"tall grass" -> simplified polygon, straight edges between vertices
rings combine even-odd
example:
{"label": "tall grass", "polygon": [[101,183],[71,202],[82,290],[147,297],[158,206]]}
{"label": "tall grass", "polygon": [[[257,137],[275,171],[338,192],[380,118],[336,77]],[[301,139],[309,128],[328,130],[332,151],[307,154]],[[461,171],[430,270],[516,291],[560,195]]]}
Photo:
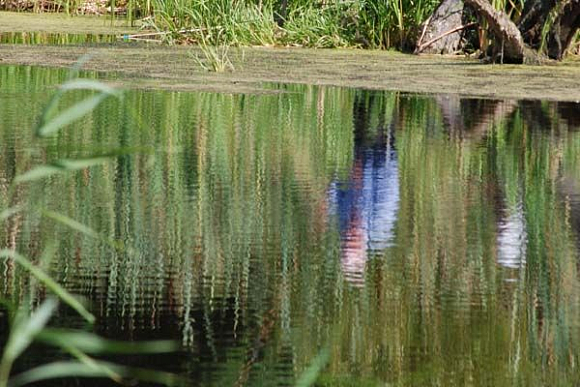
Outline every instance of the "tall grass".
{"label": "tall grass", "polygon": [[229,70],[234,70],[234,66],[231,61],[229,56],[230,46],[226,44],[220,44],[219,41],[215,44],[210,44],[202,34],[198,45],[204,58],[200,58],[198,54],[191,53],[192,57],[201,67],[207,71],[218,72],[223,72]]}
{"label": "tall grass", "polygon": [[437,0],[420,0],[416,1],[404,0],[376,1],[370,0],[363,0],[358,3],[359,11],[358,15],[360,21],[358,25],[358,32],[360,36],[368,40],[371,47],[376,48],[404,48],[410,45],[415,41],[419,26],[427,19],[439,3]]}
{"label": "tall grass", "polygon": [[158,29],[178,32],[178,37],[199,40],[199,34],[204,33],[212,36],[219,31],[224,42],[237,45],[270,44],[298,45],[312,47],[335,47],[360,45],[375,48],[405,48],[411,45],[415,38],[420,25],[432,12],[438,4],[438,0],[399,0],[307,1],[297,1],[289,2],[287,8],[282,9],[281,3],[274,1],[261,1],[205,0],[199,1],[153,0],[153,20]]}
{"label": "tall grass", "polygon": [[[363,46],[374,48],[404,48],[411,45],[419,26],[431,13],[438,4],[438,0],[300,0],[292,1],[270,0],[112,0],[109,7],[123,10],[130,25],[137,18],[147,18],[156,29],[173,33],[166,35],[169,41],[200,41],[202,34],[205,41],[212,41],[219,35],[219,44],[238,45],[270,45],[274,44],[319,47]],[[52,2],[29,0],[35,11],[49,10],[70,13],[80,13],[83,8],[80,0],[56,0]],[[6,0],[0,0],[0,9],[14,9],[16,3]]]}
{"label": "tall grass", "polygon": [[[146,18],[147,22],[142,24],[168,33],[163,35],[168,42],[189,43],[198,43],[211,46],[268,45],[282,45],[324,48],[341,47],[363,47],[379,49],[413,50],[421,26],[439,4],[441,0],[297,0],[293,1],[273,0],[110,0],[109,8],[121,12],[131,26],[139,18]],[[0,9],[30,9],[36,12],[45,10],[72,14],[85,12],[87,2],[79,0],[31,0],[27,3],[8,0],[0,0]],[[505,11],[515,22],[519,20],[526,0],[490,0],[496,9]],[[480,44],[484,51],[488,44],[486,29],[481,28]],[[543,30],[547,32],[551,25],[550,19]],[[572,52],[579,49],[574,44]],[[113,11],[111,18],[117,17]]]}
{"label": "tall grass", "polygon": [[261,1],[207,0],[197,1],[153,0],[153,18],[158,29],[176,31],[191,30],[186,36],[198,39],[201,32],[211,35],[220,31],[224,42],[241,45],[272,44],[298,45],[312,47],[335,47],[361,45],[376,48],[404,48],[411,45],[420,25],[430,14],[438,4],[438,0],[396,0],[312,1],[289,1],[287,9],[282,9],[279,2],[271,1]]}

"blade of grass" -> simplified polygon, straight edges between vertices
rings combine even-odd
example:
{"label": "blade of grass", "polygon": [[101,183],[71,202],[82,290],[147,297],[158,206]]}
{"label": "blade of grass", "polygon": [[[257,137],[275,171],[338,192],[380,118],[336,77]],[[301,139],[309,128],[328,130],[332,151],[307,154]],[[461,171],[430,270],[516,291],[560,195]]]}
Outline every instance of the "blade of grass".
{"label": "blade of grass", "polygon": [[161,384],[168,386],[173,386],[182,384],[180,378],[173,374],[157,371],[153,371],[121,366],[100,361],[94,360],[94,364],[90,365],[80,361],[60,361],[42,365],[20,374],[10,380],[9,387],[20,387],[32,383],[51,379],[68,377],[89,378],[94,378],[98,377],[109,378],[111,371],[125,379],[136,379],[145,382]]}
{"label": "blade of grass", "polygon": [[88,97],[72,106],[67,109],[55,117],[44,123],[37,128],[36,133],[39,137],[45,137],[50,135],[65,126],[81,118],[96,108],[108,95],[104,93],[102,93],[89,97]]}
{"label": "blade of grass", "polygon": [[16,317],[7,343],[5,347],[0,365],[0,386],[5,386],[9,376],[13,363],[32,342],[37,334],[42,330],[58,306],[57,300],[50,298],[43,302],[39,308],[29,318],[27,315],[27,309],[23,308],[19,311]]}
{"label": "blade of grass", "polygon": [[133,254],[134,250],[130,246],[126,246],[120,241],[114,240],[100,234],[91,228],[77,221],[62,214],[58,213],[48,210],[41,210],[43,215],[64,225],[71,229],[81,233],[87,236],[95,238],[105,244],[112,247],[118,251],[122,251],[129,254]]}
{"label": "blade of grass", "polygon": [[42,270],[31,263],[28,259],[14,251],[6,249],[0,250],[0,257],[13,259],[17,263],[29,272],[64,302],[80,314],[84,319],[90,323],[94,323],[95,317],[71,294],[51,278]]}
{"label": "blade of grass", "polygon": [[3,221],[20,212],[21,208],[20,206],[16,206],[5,209],[1,212],[0,213],[0,221]]}
{"label": "blade of grass", "polygon": [[70,80],[75,78],[79,76],[79,73],[82,67],[93,57],[93,53],[87,53],[80,57],[71,68],[71,69],[68,75],[68,79]]}
{"label": "blade of grass", "polygon": [[92,367],[78,361],[62,361],[45,364],[31,369],[13,377],[8,384],[9,387],[17,387],[26,385],[32,383],[51,379],[73,377],[85,378],[108,377],[108,375],[104,370]]}
{"label": "blade of grass", "polygon": [[114,158],[125,155],[133,154],[138,152],[142,154],[151,154],[155,152],[150,148],[137,148],[128,147],[124,148],[120,148],[104,154],[95,155],[88,157],[73,159],[60,159],[48,164],[38,166],[15,177],[14,182],[17,183],[28,182],[45,178],[54,175],[72,171],[76,171],[103,164],[114,159]]}
{"label": "blade of grass", "polygon": [[96,353],[101,354],[105,353],[128,354],[164,353],[173,352],[179,348],[174,341],[169,341],[126,342],[107,340],[93,334],[81,331],[71,331],[56,329],[44,329],[38,336],[38,340],[51,345],[62,347],[73,347],[81,351],[88,353]]}
{"label": "blade of grass", "polygon": [[64,159],[58,160],[53,163],[36,167],[18,176],[14,180],[15,183],[19,183],[32,181],[42,179],[53,175],[67,172],[80,170],[94,166],[103,164],[112,159],[108,156],[104,156],[102,157],[98,157],[79,159]]}
{"label": "blade of grass", "polygon": [[[36,134],[41,137],[46,136],[81,117],[97,106],[105,97],[110,95],[120,97],[120,92],[116,91],[108,86],[95,81],[80,79],[75,79],[64,84],[59,88],[57,92],[50,100],[43,111],[39,124],[36,129]],[[55,119],[56,110],[59,102],[66,91],[80,89],[99,91],[100,94],[86,99],[74,105],[59,115]]]}
{"label": "blade of grass", "polygon": [[89,227],[77,221],[59,213],[54,212],[49,210],[42,210],[43,215],[58,222],[63,224],[68,227],[74,230],[91,237],[100,239],[100,235],[96,231]]}
{"label": "blade of grass", "polygon": [[91,90],[96,91],[120,98],[123,95],[120,91],[101,82],[96,81],[88,79],[77,79],[68,82],[60,86],[60,90],[66,91],[75,90]]}
{"label": "blade of grass", "polygon": [[301,374],[297,381],[295,385],[297,387],[308,387],[314,384],[318,376],[329,360],[330,354],[328,349],[323,349],[313,360],[306,370]]}

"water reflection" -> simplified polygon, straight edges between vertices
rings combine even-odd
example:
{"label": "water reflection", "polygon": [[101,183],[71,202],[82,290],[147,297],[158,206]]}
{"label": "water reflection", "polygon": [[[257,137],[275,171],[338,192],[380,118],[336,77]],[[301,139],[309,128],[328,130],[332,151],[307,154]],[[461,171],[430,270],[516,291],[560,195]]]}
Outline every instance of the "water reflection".
{"label": "water reflection", "polygon": [[525,216],[521,205],[510,211],[508,210],[505,218],[500,220],[498,226],[498,234],[497,241],[498,255],[497,260],[499,264],[508,268],[519,269],[525,264],[525,257],[527,240],[525,222]]}
{"label": "water reflection", "polygon": [[392,244],[394,229],[398,211],[399,199],[399,192],[398,169],[396,151],[391,144],[378,143],[375,149],[358,149],[355,153],[355,158],[353,167],[347,182],[333,182],[329,191],[329,198],[332,210],[330,215],[338,215],[341,240],[341,267],[348,282],[361,287],[364,283],[364,276],[367,259],[374,254],[382,252]]}
{"label": "water reflection", "polygon": [[[31,129],[53,88],[67,77],[66,71],[0,65],[0,209],[19,204],[27,209],[1,223],[0,242],[37,260],[47,243],[59,241],[50,274],[72,291],[89,299],[99,321],[94,329],[108,337],[125,339],[172,338],[184,344],[182,352],[153,359],[126,357],[122,361],[135,366],[156,367],[185,374],[193,386],[292,385],[324,347],[331,356],[318,377],[319,385],[478,386],[574,385],[579,377],[580,341],[579,231],[580,217],[580,138],[572,105],[548,102],[471,100],[295,85],[279,86],[285,93],[264,96],[130,91],[122,102],[109,101],[93,114],[49,140],[34,139]],[[93,154],[120,147],[139,149],[104,165],[18,187],[18,195],[10,196],[10,184],[16,174],[44,162]],[[21,302],[29,289],[27,276],[8,261],[0,268],[0,291],[5,299]],[[98,231],[103,238],[132,248],[128,252],[76,232],[42,215],[39,208],[60,212]],[[56,355],[39,349],[18,366],[22,370]],[[53,323],[73,327],[82,323],[65,310]],[[65,98],[64,106],[79,98],[80,92]],[[81,384],[104,385],[101,380]]]}
{"label": "water reflection", "polygon": [[36,32],[0,32],[0,43],[9,44],[43,45],[62,45],[81,44],[104,43],[112,43],[118,41],[119,39],[115,34],[94,34],[88,33],[84,34],[72,33]]}

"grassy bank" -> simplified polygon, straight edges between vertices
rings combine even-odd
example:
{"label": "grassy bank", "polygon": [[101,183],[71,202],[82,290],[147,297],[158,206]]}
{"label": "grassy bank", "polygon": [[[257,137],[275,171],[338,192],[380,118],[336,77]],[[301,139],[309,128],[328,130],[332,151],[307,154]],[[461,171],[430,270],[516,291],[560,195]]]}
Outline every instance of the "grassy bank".
{"label": "grassy bank", "polygon": [[129,24],[133,25],[135,20],[144,18],[146,25],[156,30],[169,32],[165,36],[168,41],[198,41],[202,38],[234,45],[297,45],[309,47],[345,47],[362,46],[370,48],[390,48],[405,49],[413,44],[423,22],[427,19],[439,2],[438,0],[388,0],[380,1],[358,0],[329,0],[323,1],[301,0],[119,0],[104,1],[92,0],[87,1],[71,0],[39,1],[1,0],[0,9],[13,10],[57,11],[69,14],[89,12],[107,14],[113,10],[126,16]]}
{"label": "grassy bank", "polygon": [[[0,45],[0,64],[15,64],[69,67],[85,54],[90,52],[91,60],[84,66],[89,70],[110,73],[106,76],[129,87],[168,88],[178,90],[200,90],[233,93],[264,92],[263,82],[316,84],[386,90],[395,90],[413,93],[442,93],[491,98],[525,98],[572,101],[580,100],[580,61],[574,57],[562,63],[541,67],[484,65],[477,61],[463,57],[421,56],[407,55],[391,51],[350,49],[323,50],[271,47],[231,47],[227,54],[236,71],[217,74],[205,71],[191,57],[203,57],[202,51],[194,46],[143,45],[135,44],[115,44],[113,45],[70,46],[28,45]],[[0,12],[0,33],[6,32],[45,31],[49,33],[76,33],[99,34],[112,32],[119,36],[128,33],[135,33],[137,29],[124,26],[125,22],[118,21],[112,24],[110,18],[82,17],[69,17],[65,15]]]}
{"label": "grassy bank", "polygon": [[93,58],[85,65],[85,69],[109,73],[107,77],[130,87],[143,87],[166,88],[178,90],[200,90],[233,93],[264,91],[263,82],[317,84],[384,90],[395,90],[413,93],[443,93],[492,98],[521,98],[575,101],[580,100],[580,61],[570,60],[560,64],[548,66],[504,66],[485,65],[473,60],[458,57],[416,56],[384,51],[352,50],[322,50],[279,48],[254,48],[232,49],[230,56],[236,70],[232,72],[214,73],[205,71],[191,59],[192,48],[182,47],[127,45],[122,44],[110,46],[44,46],[0,45],[0,63],[65,67],[72,66],[83,54],[90,53]]}

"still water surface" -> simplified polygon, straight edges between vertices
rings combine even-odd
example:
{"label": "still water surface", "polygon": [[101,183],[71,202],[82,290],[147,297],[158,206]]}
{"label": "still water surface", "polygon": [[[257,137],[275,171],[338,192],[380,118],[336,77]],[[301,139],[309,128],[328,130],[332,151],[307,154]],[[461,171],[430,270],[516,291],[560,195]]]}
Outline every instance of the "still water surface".
{"label": "still water surface", "polygon": [[[0,228],[0,242],[37,260],[48,243],[59,242],[50,273],[69,290],[87,298],[98,320],[94,330],[103,336],[125,340],[174,339],[183,345],[177,354],[117,358],[120,362],[186,374],[192,386],[291,386],[320,352],[330,355],[316,384],[323,386],[577,386],[580,379],[580,104],[464,99],[452,96],[419,96],[339,88],[291,85],[276,86],[282,93],[267,95],[236,95],[129,90],[122,101],[108,100],[90,115],[47,140],[35,139],[32,130],[44,105],[67,75],[67,71],[28,67],[0,66],[0,207],[7,208],[7,189],[14,176],[39,164],[65,158],[86,157],[123,147],[128,152],[100,166],[19,186],[16,203],[31,209],[6,221]],[[131,247],[130,253],[77,233],[41,215],[42,208],[62,213],[97,230],[102,236]],[[5,299],[19,301],[27,289],[27,276],[8,264],[0,263],[0,292]],[[27,353],[17,366],[22,369],[59,356],[41,347]],[[52,325],[80,328],[82,320],[63,307]],[[58,382],[54,385],[106,385],[106,381]]]}
{"label": "still water surface", "polygon": [[0,32],[0,44],[14,44],[37,45],[83,45],[101,43],[112,43],[117,41],[121,38],[113,34],[80,34],[60,33],[38,32]]}

